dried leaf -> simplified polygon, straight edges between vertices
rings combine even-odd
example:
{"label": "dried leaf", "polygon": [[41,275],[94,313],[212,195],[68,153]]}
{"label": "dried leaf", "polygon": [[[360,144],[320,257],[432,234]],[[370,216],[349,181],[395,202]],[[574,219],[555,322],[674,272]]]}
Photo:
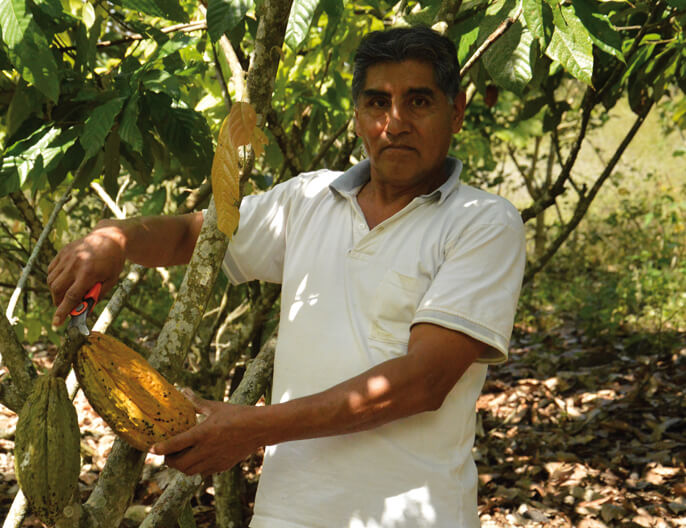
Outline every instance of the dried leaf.
{"label": "dried leaf", "polygon": [[211,173],[213,190],[217,212],[219,229],[230,238],[238,226],[239,218],[240,192],[240,169],[238,147],[252,143],[257,156],[264,151],[263,145],[267,143],[267,139],[263,132],[256,128],[257,116],[254,109],[249,103],[238,102],[233,105],[229,114],[225,119],[221,127]]}

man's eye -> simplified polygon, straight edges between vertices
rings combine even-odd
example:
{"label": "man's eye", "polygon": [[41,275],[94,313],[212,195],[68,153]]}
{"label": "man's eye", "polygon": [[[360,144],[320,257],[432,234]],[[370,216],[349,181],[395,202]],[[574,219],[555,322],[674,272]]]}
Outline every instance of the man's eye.
{"label": "man's eye", "polygon": [[388,105],[387,104],[386,100],[382,99],[378,98],[380,99],[373,99],[368,102],[369,106],[375,109],[379,109],[384,108]]}
{"label": "man's eye", "polygon": [[427,98],[423,97],[416,97],[411,100],[411,105],[415,108],[423,108],[429,105],[429,101]]}

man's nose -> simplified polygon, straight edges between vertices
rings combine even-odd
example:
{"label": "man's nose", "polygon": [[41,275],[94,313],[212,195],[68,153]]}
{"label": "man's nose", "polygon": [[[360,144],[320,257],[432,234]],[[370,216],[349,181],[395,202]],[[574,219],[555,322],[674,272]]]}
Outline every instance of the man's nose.
{"label": "man's nose", "polygon": [[409,130],[409,124],[408,117],[405,110],[400,104],[392,103],[388,111],[387,116],[386,131],[390,134],[395,135],[400,134]]}

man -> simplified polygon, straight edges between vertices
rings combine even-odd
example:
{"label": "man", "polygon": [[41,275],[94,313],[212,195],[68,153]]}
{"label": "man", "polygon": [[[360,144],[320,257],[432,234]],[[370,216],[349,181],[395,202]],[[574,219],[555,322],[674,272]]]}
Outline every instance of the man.
{"label": "man", "polygon": [[[267,446],[252,528],[421,527],[472,528],[479,526],[476,504],[477,472],[470,453],[474,439],[475,403],[486,376],[486,364],[505,360],[525,261],[524,229],[517,211],[505,200],[459,183],[460,162],[447,157],[452,135],[461,129],[466,97],[458,91],[459,71],[453,43],[427,28],[406,28],[368,34],[355,55],[353,86],[356,130],[370,158],[341,174],[324,170],[295,177],[266,193],[243,199],[239,229],[227,250],[223,268],[234,283],[257,279],[282,283],[281,313],[271,406],[247,407],[204,401],[195,402],[208,419],[192,429],[152,448],[154,452],[166,455],[167,464],[189,474],[209,474],[228,469],[261,446]],[[94,281],[103,281],[108,288],[115,282],[126,258],[151,267],[188,262],[202,223],[202,213],[173,218],[152,218],[101,222],[90,235],[67,246],[51,265],[48,279],[57,307],[55,324],[59,324]]]}

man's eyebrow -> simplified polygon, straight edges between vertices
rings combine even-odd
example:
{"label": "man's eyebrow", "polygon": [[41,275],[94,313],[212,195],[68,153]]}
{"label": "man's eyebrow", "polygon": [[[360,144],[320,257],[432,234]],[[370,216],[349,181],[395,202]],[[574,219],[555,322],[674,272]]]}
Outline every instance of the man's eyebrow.
{"label": "man's eyebrow", "polygon": [[382,90],[372,89],[366,89],[362,91],[361,96],[368,97],[366,98],[381,97],[388,97],[391,95],[387,92]]}
{"label": "man's eyebrow", "polygon": [[432,89],[428,87],[419,87],[415,88],[411,88],[405,93],[408,95],[423,95],[432,97],[435,95],[435,91]]}
{"label": "man's eyebrow", "polygon": [[[431,88],[427,87],[415,87],[407,90],[404,95],[422,95],[434,97],[436,91]],[[374,89],[366,89],[361,92],[361,96],[368,98],[379,97],[390,97],[390,93],[382,90]]]}

